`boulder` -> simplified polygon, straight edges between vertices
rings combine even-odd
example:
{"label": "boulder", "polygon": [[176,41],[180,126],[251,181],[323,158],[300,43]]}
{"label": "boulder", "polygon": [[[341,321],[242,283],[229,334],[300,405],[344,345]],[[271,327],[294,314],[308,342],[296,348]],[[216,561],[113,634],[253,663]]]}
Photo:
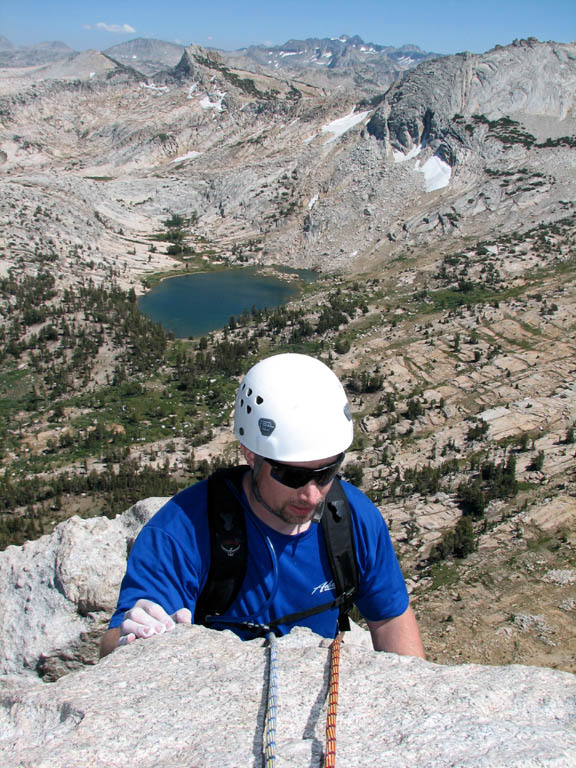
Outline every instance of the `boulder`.
{"label": "boulder", "polygon": [[103,517],[84,519],[73,517],[58,525],[52,533],[18,547],[10,546],[0,554],[0,646],[3,652],[0,658],[0,674],[39,673],[51,680],[75,667],[96,662],[97,638],[114,609],[129,550],[139,530],[167,499],[150,498],[138,503],[113,520]]}

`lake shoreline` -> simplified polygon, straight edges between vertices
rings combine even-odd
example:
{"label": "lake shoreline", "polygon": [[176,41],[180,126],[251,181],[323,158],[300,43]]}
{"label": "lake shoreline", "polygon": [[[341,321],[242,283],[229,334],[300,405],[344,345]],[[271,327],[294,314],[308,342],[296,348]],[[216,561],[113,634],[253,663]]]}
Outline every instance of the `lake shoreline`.
{"label": "lake shoreline", "polygon": [[139,281],[144,290],[136,292],[138,296],[143,296],[163,281],[178,277],[237,270],[254,269],[257,274],[276,277],[287,282],[292,282],[303,279],[298,274],[302,272],[313,273],[319,277],[322,273],[315,270],[298,269],[277,264],[227,264],[223,262],[211,263],[202,268],[188,269],[177,268],[169,272],[159,272],[143,276]]}
{"label": "lake shoreline", "polygon": [[224,329],[233,317],[238,317],[247,311],[273,309],[297,298],[303,291],[305,285],[316,280],[319,274],[310,270],[298,270],[277,265],[251,265],[242,267],[237,266],[193,271],[180,271],[162,275],[148,291],[138,297],[138,305],[141,312],[154,321],[160,323],[166,331],[181,339],[197,338],[210,332]]}

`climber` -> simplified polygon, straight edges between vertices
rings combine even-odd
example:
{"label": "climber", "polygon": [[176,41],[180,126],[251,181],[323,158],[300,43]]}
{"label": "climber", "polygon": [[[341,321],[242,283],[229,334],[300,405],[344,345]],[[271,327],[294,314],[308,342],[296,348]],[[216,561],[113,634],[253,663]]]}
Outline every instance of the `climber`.
{"label": "climber", "polygon": [[325,637],[332,637],[347,624],[346,613],[353,601],[365,618],[376,650],[423,657],[424,651],[404,581],[382,515],[362,492],[337,476],[353,436],[352,416],[342,384],[328,366],[307,355],[279,354],[253,365],[237,389],[233,429],[248,466],[220,471],[169,500],[143,528],[131,550],[116,609],[99,647],[101,657],[120,646],[173,629],[176,623],[199,623],[217,629],[231,629],[246,640],[272,630],[279,635],[286,634],[295,626],[304,626]]}

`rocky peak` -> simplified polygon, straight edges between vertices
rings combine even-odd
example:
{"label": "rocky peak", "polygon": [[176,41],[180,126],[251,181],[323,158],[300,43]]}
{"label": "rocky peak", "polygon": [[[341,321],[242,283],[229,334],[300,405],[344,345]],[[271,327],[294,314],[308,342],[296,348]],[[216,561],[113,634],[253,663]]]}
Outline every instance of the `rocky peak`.
{"label": "rocky peak", "polygon": [[147,75],[152,75],[167,68],[176,66],[181,59],[185,50],[185,46],[164,41],[147,38],[137,38],[132,40],[115,45],[105,50],[104,53],[117,61],[132,67]]}
{"label": "rocky peak", "polygon": [[9,39],[4,36],[0,34],[0,51],[13,51],[16,47]]}
{"label": "rocky peak", "polygon": [[391,87],[384,102],[379,106],[368,125],[368,132],[380,139],[387,138],[397,149],[410,151],[414,147],[433,142],[446,142],[445,154],[454,154],[456,144],[465,145],[469,142],[465,130],[455,125],[454,116],[468,117],[482,115],[492,121],[517,115],[546,115],[550,119],[575,119],[573,106],[576,95],[576,47],[572,44],[540,43],[534,39],[517,41],[508,46],[495,48],[484,54],[461,53],[451,57],[424,62]]}
{"label": "rocky peak", "polygon": [[153,80],[157,81],[161,78],[165,80],[172,78],[178,81],[184,81],[193,80],[197,82],[212,78],[214,79],[215,75],[225,67],[221,57],[217,51],[206,49],[194,44],[192,44],[185,49],[177,65],[170,70],[160,74]]}

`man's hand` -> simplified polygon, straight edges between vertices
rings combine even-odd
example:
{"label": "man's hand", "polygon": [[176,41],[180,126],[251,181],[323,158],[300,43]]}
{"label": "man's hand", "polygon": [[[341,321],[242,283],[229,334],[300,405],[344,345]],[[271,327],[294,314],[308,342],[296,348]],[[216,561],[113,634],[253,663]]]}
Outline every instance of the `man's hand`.
{"label": "man's hand", "polygon": [[176,623],[182,623],[191,624],[192,618],[190,610],[182,607],[171,616],[158,604],[146,599],[140,599],[130,610],[125,613],[123,622],[119,628],[110,629],[103,635],[100,645],[100,657],[103,657],[119,646],[130,644],[137,639],[145,639],[172,630]]}

